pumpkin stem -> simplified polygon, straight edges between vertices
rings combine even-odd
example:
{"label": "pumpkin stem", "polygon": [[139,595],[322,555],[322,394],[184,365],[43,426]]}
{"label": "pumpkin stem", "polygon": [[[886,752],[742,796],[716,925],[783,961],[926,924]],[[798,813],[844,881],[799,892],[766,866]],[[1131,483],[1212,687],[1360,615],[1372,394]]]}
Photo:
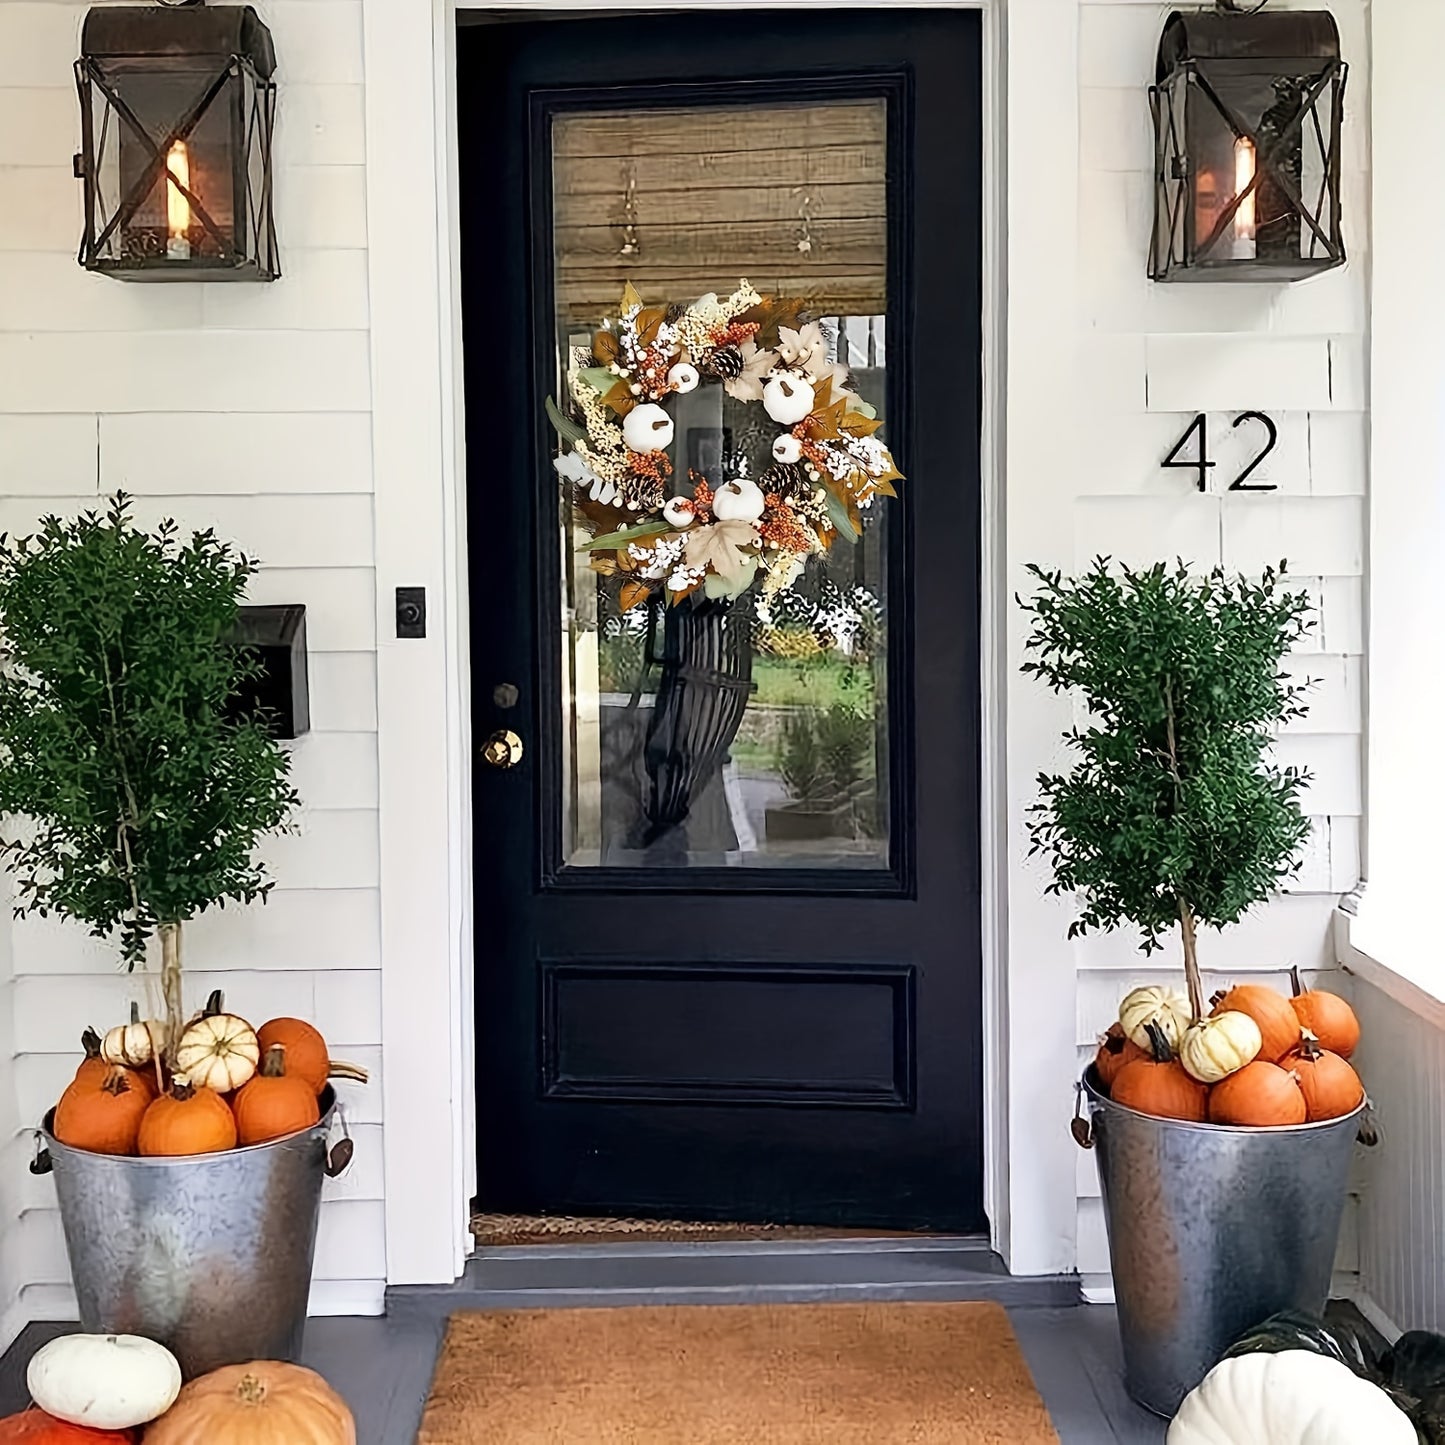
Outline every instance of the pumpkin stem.
{"label": "pumpkin stem", "polygon": [[209,996],[203,1011],[203,1017],[214,1017],[220,1015],[224,1010],[223,990],[215,989]]}
{"label": "pumpkin stem", "polygon": [[162,923],[159,929],[162,947],[161,985],[165,1008],[166,1026],[165,1062],[173,1073],[176,1066],[176,1054],[185,1025],[181,952],[181,926],[179,922]]}
{"label": "pumpkin stem", "polygon": [[1150,1020],[1144,1025],[1150,1040],[1152,1054],[1156,1063],[1169,1063],[1173,1057],[1173,1051],[1163,1030],[1156,1021]]}
{"label": "pumpkin stem", "polygon": [[339,1060],[334,1059],[330,1061],[328,1077],[345,1079],[364,1084],[369,1083],[369,1072],[365,1067]]}
{"label": "pumpkin stem", "polygon": [[92,1027],[86,1027],[81,1036],[81,1040],[87,1059],[94,1059],[100,1056],[102,1039]]}
{"label": "pumpkin stem", "polygon": [[246,1374],[237,1382],[235,1394],[238,1401],[246,1405],[259,1406],[265,1402],[267,1391],[264,1381],[254,1375]]}
{"label": "pumpkin stem", "polygon": [[1306,1028],[1301,1033],[1301,1042],[1297,1048],[1297,1052],[1303,1057],[1311,1061],[1318,1060],[1324,1051],[1321,1046],[1318,1036]]}
{"label": "pumpkin stem", "polygon": [[103,1092],[117,1097],[129,1091],[130,1085],[126,1070],[121,1065],[115,1065],[107,1075],[101,1086]]}
{"label": "pumpkin stem", "polygon": [[1298,997],[1302,996],[1305,991],[1303,988],[1298,965],[1295,965],[1290,968],[1290,974],[1293,996]]}
{"label": "pumpkin stem", "polygon": [[172,1080],[171,1097],[180,1102],[184,1102],[192,1098],[196,1091],[186,1074],[175,1074]]}
{"label": "pumpkin stem", "polygon": [[277,1043],[271,1046],[267,1051],[261,1067],[261,1074],[268,1078],[280,1078],[285,1076],[285,1064],[286,1050],[285,1045]]}
{"label": "pumpkin stem", "polygon": [[138,1025],[140,1021],[139,1006],[137,1001],[131,1000],[129,1007],[129,1021],[130,1025]]}

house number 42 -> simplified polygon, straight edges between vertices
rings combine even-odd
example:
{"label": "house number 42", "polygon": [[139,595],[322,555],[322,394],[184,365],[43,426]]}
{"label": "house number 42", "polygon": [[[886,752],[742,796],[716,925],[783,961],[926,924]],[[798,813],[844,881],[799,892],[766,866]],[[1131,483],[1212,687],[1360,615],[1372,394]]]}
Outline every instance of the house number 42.
{"label": "house number 42", "polygon": [[[1207,419],[1202,412],[1192,422],[1162,464],[1162,468],[1181,469],[1197,473],[1197,489],[1203,493],[1208,490],[1209,473],[1217,464],[1209,455]],[[1266,434],[1262,448],[1229,485],[1229,491],[1268,491],[1277,489],[1277,484],[1251,480],[1278,443],[1278,429],[1275,422],[1265,413],[1248,411],[1237,416],[1231,425],[1237,429],[1249,423],[1257,423],[1264,428]],[[1192,444],[1198,453],[1193,458],[1186,456]]]}

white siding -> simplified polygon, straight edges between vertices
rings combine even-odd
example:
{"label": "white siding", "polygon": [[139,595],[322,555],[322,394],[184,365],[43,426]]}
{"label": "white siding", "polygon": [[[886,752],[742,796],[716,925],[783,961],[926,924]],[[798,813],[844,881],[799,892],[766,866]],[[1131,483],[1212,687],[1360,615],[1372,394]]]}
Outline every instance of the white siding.
{"label": "white siding", "polygon": [[[221,985],[235,1009],[259,1020],[280,1012],[315,1019],[340,1055],[373,1068],[370,1087],[341,1086],[358,1153],[349,1175],[326,1186],[313,1307],[328,1310],[378,1309],[386,1273],[383,1219],[374,564],[360,0],[276,0],[258,7],[276,35],[281,64],[277,199],[283,278],[271,285],[131,286],[86,274],[75,264],[80,188],[69,172],[79,124],[71,74],[85,5],[67,0],[0,0],[0,530],[25,530],[44,510],[73,511],[120,487],[133,495],[142,522],[173,515],[185,526],[212,526],[261,560],[251,599],[307,604],[313,732],[292,745],[294,779],[305,801],[297,834],[266,843],[278,886],[267,906],[208,914],[186,930],[191,997]],[[113,1022],[146,984],[117,972],[113,952],[65,925],[32,920],[0,931],[0,1138],[8,1183],[0,1193],[0,1317],[22,1286],[25,1318],[74,1312],[52,1184],[22,1172],[27,1133],[69,1078],[82,1025]]]}
{"label": "white siding", "polygon": [[[1205,934],[1200,947],[1210,989],[1248,972],[1282,983],[1291,964],[1312,971],[1334,968],[1330,926],[1335,898],[1358,882],[1361,802],[1361,627],[1367,420],[1362,361],[1368,326],[1368,10],[1363,0],[1333,2],[1352,69],[1347,115],[1345,214],[1350,262],[1344,270],[1294,286],[1158,286],[1144,274],[1152,206],[1146,88],[1166,6],[1132,0],[1080,0],[1078,292],[1079,437],[1061,444],[1059,485],[1073,488],[1073,563],[1081,567],[1099,553],[1142,564],[1171,558],[1253,572],[1284,557],[1317,600],[1319,628],[1290,668],[1317,681],[1309,719],[1290,728],[1276,747],[1279,761],[1307,766],[1314,775],[1305,799],[1314,829],[1293,891],[1224,935]],[[1129,986],[1178,974],[1176,946],[1146,959],[1128,936],[1089,938],[1069,945],[1077,972],[1077,1040],[1081,1062]],[[1259,477],[1280,483],[1274,493],[1196,492],[1193,473],[1161,471],[1158,465],[1198,412],[1207,413],[1216,477],[1236,475],[1262,440],[1257,427],[1232,431],[1231,421],[1245,409],[1270,412],[1280,424],[1280,441]],[[1078,1159],[1077,1266],[1091,1292],[1108,1292],[1108,1257],[1092,1157]],[[1356,1268],[1353,1208],[1341,1244],[1340,1269]],[[1018,684],[1009,711],[1029,706],[1033,690]]]}

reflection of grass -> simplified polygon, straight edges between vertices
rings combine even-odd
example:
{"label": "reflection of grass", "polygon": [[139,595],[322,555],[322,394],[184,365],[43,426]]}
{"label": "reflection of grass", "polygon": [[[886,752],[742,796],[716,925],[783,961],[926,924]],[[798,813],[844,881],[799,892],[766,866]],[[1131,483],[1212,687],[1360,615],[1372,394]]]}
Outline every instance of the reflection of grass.
{"label": "reflection of grass", "polygon": [[872,712],[873,679],[869,665],[831,655],[807,661],[789,661],[767,657],[756,657],[753,664],[753,680],[758,685],[752,699],[758,704],[809,706],[822,709],[844,706],[867,712]]}

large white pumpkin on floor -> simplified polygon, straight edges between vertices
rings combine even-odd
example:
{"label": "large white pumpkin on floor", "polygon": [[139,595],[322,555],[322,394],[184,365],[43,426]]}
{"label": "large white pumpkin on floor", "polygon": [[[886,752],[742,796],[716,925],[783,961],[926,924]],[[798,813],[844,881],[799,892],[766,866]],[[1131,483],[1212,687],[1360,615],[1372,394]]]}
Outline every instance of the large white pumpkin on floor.
{"label": "large white pumpkin on floor", "polygon": [[1249,1354],[1222,1361],[1185,1400],[1168,1432],[1167,1445],[1419,1445],[1414,1425],[1384,1392],[1337,1361],[1306,1351]]}
{"label": "large white pumpkin on floor", "polygon": [[27,1384],[33,1400],[43,1411],[67,1423],[103,1430],[123,1430],[147,1423],[165,1413],[176,1400],[183,1380],[177,1359],[163,1345],[135,1335],[75,1335],[60,1336],[37,1351],[27,1367]]}

